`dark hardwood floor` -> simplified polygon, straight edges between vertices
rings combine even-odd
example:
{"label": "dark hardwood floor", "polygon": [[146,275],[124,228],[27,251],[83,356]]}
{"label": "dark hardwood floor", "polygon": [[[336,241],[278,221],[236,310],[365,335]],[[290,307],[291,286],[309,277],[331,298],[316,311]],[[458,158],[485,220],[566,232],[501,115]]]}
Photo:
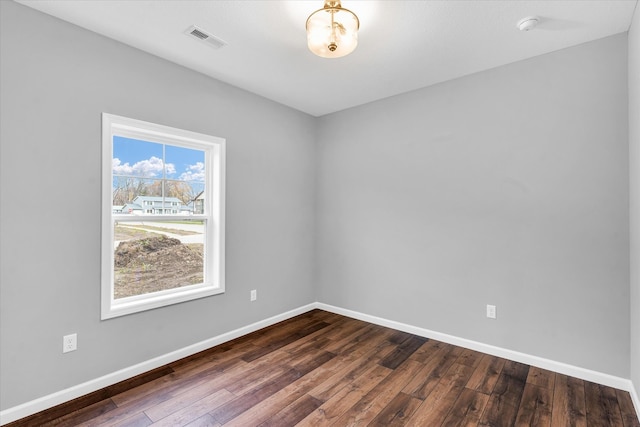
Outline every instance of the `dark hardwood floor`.
{"label": "dark hardwood floor", "polygon": [[541,369],[319,310],[314,310],[111,387],[8,425],[13,427],[50,425],[77,426],[278,426],[601,426],[640,427],[630,396],[625,392]]}

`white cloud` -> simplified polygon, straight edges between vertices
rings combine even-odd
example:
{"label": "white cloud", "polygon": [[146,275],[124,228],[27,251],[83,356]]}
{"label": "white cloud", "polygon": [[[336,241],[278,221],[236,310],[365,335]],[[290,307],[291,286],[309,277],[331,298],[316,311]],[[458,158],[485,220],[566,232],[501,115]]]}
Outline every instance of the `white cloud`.
{"label": "white cloud", "polygon": [[189,181],[199,181],[201,182],[205,180],[205,176],[204,163],[200,162],[195,163],[197,164],[187,166],[186,171],[181,174],[179,178],[180,180]]}
{"label": "white cloud", "polygon": [[[163,164],[162,159],[152,156],[151,158],[134,163],[136,164],[131,165],[127,162],[123,164],[119,158],[113,158],[112,163],[113,173],[119,175],[128,175],[144,177],[162,177]],[[171,163],[167,163],[165,166],[167,175],[171,175],[176,173],[175,165]]]}

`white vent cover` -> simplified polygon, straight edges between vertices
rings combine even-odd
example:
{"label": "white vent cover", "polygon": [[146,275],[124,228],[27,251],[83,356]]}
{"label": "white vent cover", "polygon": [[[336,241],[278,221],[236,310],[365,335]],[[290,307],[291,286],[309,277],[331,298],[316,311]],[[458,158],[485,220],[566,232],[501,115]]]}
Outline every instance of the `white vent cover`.
{"label": "white vent cover", "polygon": [[188,35],[196,39],[204,42],[216,49],[224,47],[228,43],[223,40],[217,37],[194,25],[193,25],[184,32]]}

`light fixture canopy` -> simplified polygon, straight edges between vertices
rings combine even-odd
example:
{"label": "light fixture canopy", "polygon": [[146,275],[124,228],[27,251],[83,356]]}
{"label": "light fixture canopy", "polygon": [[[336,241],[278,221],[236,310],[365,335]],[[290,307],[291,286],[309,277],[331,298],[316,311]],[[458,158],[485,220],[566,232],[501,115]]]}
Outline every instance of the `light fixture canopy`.
{"label": "light fixture canopy", "polygon": [[309,16],[306,22],[307,40],[309,49],[315,54],[321,57],[328,58],[337,58],[347,55],[355,50],[358,42],[359,19],[354,13],[349,10],[342,7],[340,0],[325,0],[323,8],[316,11]]}
{"label": "light fixture canopy", "polygon": [[525,32],[533,30],[538,24],[540,19],[536,16],[530,16],[520,20],[517,24],[518,29],[521,31]]}

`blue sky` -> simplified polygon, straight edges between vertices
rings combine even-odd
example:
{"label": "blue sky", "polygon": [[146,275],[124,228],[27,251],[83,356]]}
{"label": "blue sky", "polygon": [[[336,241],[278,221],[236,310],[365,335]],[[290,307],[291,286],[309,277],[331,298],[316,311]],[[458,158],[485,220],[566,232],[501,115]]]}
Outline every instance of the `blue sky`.
{"label": "blue sky", "polygon": [[114,135],[113,142],[113,156],[112,163],[114,176],[121,175],[150,178],[162,178],[163,174],[162,168],[164,164],[166,172],[166,178],[179,180],[203,182],[205,177],[204,172],[204,155],[203,151],[168,145],[164,145],[165,149],[165,162],[163,163],[163,144],[139,140]]}

